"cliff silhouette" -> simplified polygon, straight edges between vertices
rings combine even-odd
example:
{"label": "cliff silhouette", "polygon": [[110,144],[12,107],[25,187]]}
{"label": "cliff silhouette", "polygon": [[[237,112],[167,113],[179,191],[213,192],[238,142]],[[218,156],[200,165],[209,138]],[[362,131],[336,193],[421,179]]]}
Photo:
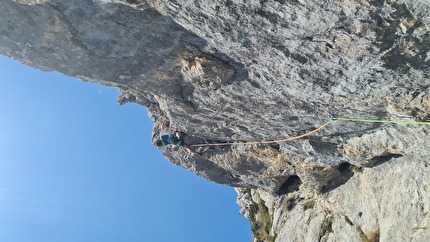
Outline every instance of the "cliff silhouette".
{"label": "cliff silhouette", "polygon": [[[184,0],[111,1],[1,0],[0,53],[41,70],[58,72],[90,82],[96,82],[119,89],[121,93],[117,103],[134,102],[146,107],[154,121],[153,144],[158,140],[162,121],[169,120],[171,129],[186,132],[185,142],[195,148],[201,155],[192,154],[182,147],[171,145],[163,148],[163,155],[173,163],[183,167],[208,180],[237,188],[242,214],[250,219],[256,241],[430,241],[429,164],[430,153],[429,136],[430,104],[430,5],[426,0],[412,1],[355,0],[337,1],[305,0],[286,1],[274,0],[257,1],[215,0],[190,1]],[[407,123],[376,122],[381,120]]]}

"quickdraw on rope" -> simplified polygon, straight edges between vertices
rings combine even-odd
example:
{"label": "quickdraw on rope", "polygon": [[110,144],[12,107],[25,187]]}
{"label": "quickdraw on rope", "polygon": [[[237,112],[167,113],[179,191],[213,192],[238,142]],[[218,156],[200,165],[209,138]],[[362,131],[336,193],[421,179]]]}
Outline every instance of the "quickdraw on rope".
{"label": "quickdraw on rope", "polygon": [[374,123],[389,123],[403,125],[430,125],[430,122],[403,121],[383,120],[371,120],[365,119],[343,118],[337,117],[333,114],[329,114],[330,120],[322,125],[316,129],[309,132],[301,135],[279,140],[265,141],[257,142],[259,141],[243,142],[235,142],[217,143],[213,143],[195,144],[190,146],[197,147],[218,146],[241,145],[248,145],[267,144],[271,144],[282,143],[304,138],[313,134],[321,130],[330,124],[335,121],[347,121],[351,122]]}

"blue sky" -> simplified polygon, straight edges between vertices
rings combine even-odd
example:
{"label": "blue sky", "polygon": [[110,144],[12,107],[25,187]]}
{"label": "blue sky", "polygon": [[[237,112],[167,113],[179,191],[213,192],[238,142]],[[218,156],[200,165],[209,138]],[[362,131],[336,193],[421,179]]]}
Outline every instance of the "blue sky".
{"label": "blue sky", "polygon": [[85,83],[54,72],[42,72],[0,56],[0,215],[0,242],[143,242],[188,242],[251,241],[252,236],[248,220],[240,215],[233,188],[209,182],[180,167],[173,165],[161,156],[161,152],[150,144],[152,122],[148,117],[146,109],[135,104],[116,105],[116,100],[119,95],[118,90],[93,83]]}

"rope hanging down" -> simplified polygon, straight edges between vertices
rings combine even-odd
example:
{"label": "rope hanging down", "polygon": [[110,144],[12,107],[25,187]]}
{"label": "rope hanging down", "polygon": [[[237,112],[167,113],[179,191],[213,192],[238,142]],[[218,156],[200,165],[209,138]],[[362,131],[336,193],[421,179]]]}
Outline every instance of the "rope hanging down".
{"label": "rope hanging down", "polygon": [[200,144],[195,144],[190,146],[196,147],[219,146],[238,145],[247,144],[245,145],[268,144],[283,143],[303,138],[311,135],[321,130],[327,126],[334,121],[347,121],[352,122],[375,123],[389,123],[403,125],[430,125],[430,122],[403,121],[383,120],[371,120],[363,119],[343,118],[339,118],[331,114],[330,115],[331,120],[322,125],[316,129],[302,135],[297,136],[279,140],[265,141],[257,142],[259,141],[249,142],[234,142],[220,143],[216,143],[208,144],[210,143]]}

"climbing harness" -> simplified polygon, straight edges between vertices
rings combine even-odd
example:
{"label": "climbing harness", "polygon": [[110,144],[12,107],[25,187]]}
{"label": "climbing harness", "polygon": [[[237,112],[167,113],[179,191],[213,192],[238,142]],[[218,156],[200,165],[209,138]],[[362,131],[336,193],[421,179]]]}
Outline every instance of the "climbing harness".
{"label": "climbing harness", "polygon": [[428,122],[404,121],[382,120],[361,119],[347,118],[336,117],[335,115],[329,113],[330,120],[322,125],[316,129],[302,135],[292,137],[285,139],[279,140],[265,141],[257,142],[259,141],[243,142],[237,142],[215,143],[206,143],[190,145],[190,146],[197,147],[218,146],[241,145],[248,145],[267,144],[271,144],[282,143],[291,141],[303,138],[311,135],[321,130],[330,124],[335,121],[359,122],[366,123],[389,123],[403,125],[430,125],[430,121]]}

